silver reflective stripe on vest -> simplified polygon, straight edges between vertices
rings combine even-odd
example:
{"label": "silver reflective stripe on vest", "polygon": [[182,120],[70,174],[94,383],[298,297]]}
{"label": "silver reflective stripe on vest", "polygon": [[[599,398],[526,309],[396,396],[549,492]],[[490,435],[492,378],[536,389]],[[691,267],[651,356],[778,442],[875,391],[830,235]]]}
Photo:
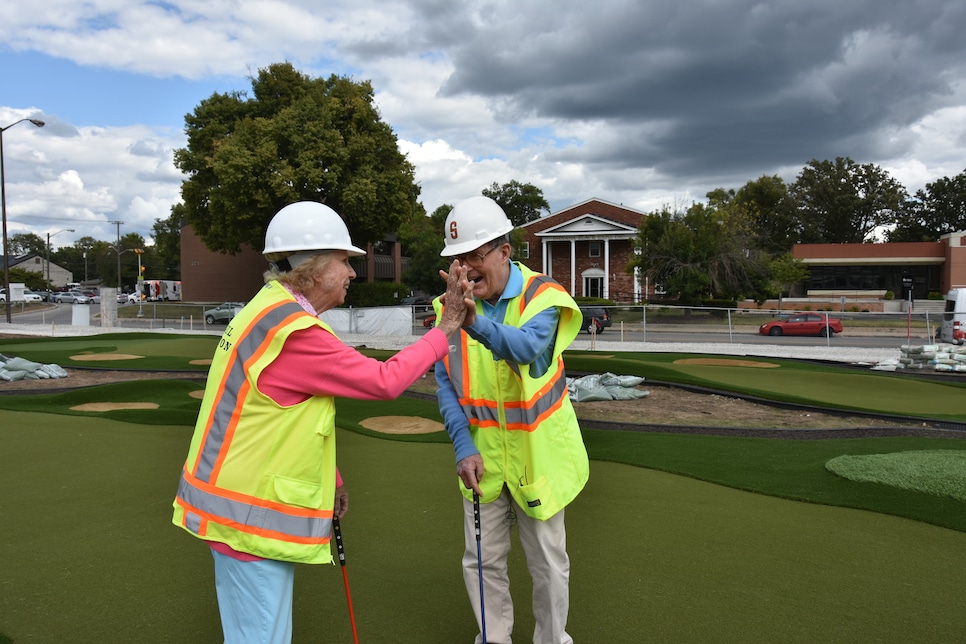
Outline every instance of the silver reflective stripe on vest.
{"label": "silver reflective stripe on vest", "polygon": [[[513,407],[503,407],[507,429],[525,429],[532,432],[541,415],[553,409],[567,392],[561,361],[558,357],[551,388],[538,397],[524,402],[532,403],[529,408]],[[448,372],[449,378],[458,396],[465,415],[470,419],[475,419],[482,425],[499,424],[499,408],[495,400],[492,405],[473,404],[469,399],[468,384],[463,379],[463,370],[465,339],[465,330],[461,335],[460,341],[451,346],[447,364],[452,365]],[[522,295],[524,309],[536,296],[541,286],[549,282],[555,284],[551,278],[542,275],[532,278]],[[517,376],[522,378],[519,365],[510,361],[503,361]]]}
{"label": "silver reflective stripe on vest", "polygon": [[542,395],[532,400],[532,404],[529,408],[505,407],[504,411],[507,425],[509,429],[518,429],[525,425],[530,432],[534,429],[540,416],[550,411],[554,406],[558,404],[562,396],[567,395],[566,381],[558,375],[553,382],[553,386]]}
{"label": "silver reflective stripe on vest", "polygon": [[545,275],[538,275],[532,279],[526,290],[523,294],[524,307],[529,304],[536,295],[539,289],[542,285],[553,281],[551,278]]}
{"label": "silver reflective stripe on vest", "polygon": [[[206,513],[217,516],[220,524],[236,524],[250,528],[280,532],[297,538],[316,539],[328,538],[331,533],[332,523],[330,518],[295,516],[269,508],[224,498],[218,495],[208,493],[193,486],[183,477],[179,485],[178,497],[191,507],[203,508]],[[186,509],[186,527],[197,533],[200,531],[199,521],[189,519],[198,516]]]}
{"label": "silver reflective stripe on vest", "polygon": [[205,441],[200,449],[198,464],[194,473],[197,478],[205,482],[210,482],[210,476],[221,451],[226,434],[238,402],[238,394],[246,380],[245,364],[258,350],[270,332],[286,318],[295,313],[305,312],[299,304],[292,302],[273,308],[259,320],[234,347],[235,356],[215,407]]}

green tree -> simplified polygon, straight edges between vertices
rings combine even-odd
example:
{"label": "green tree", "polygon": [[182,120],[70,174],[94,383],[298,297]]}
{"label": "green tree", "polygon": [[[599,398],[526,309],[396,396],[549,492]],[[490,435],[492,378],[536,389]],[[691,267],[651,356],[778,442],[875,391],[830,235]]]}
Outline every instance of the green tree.
{"label": "green tree", "polygon": [[399,229],[417,210],[419,190],[412,165],[399,150],[394,132],[377,114],[371,84],[333,75],[326,79],[314,79],[300,73],[287,63],[278,63],[261,70],[252,81],[252,99],[239,92],[224,94],[216,93],[201,102],[186,118],[187,147],[175,152],[175,165],[189,176],[182,184],[183,216],[211,251],[236,253],[242,243],[261,250],[268,221],[281,207],[299,200],[325,202],[344,218],[355,245],[363,246]]}
{"label": "green tree", "polygon": [[[38,272],[30,271],[15,267],[9,268],[9,279],[10,283],[23,283],[28,288],[35,291],[46,290],[46,275],[42,275]],[[0,283],[1,288],[3,283]]]}
{"label": "green tree", "polygon": [[708,193],[709,204],[693,204],[683,215],[673,213],[666,208],[648,215],[642,222],[636,244],[639,252],[627,267],[628,272],[639,266],[642,274],[684,304],[699,304],[706,299],[735,299],[750,296],[762,302],[766,294],[768,273],[763,254],[753,247],[751,219],[748,213],[735,203],[733,191],[719,189]]}
{"label": "green tree", "polygon": [[146,254],[155,266],[155,273],[159,276],[158,279],[180,279],[180,231],[185,209],[183,204],[179,203],[172,207],[170,216],[166,219],[156,219],[153,228],[153,247],[149,247]]}
{"label": "green tree", "polygon": [[100,278],[97,265],[92,250],[98,242],[92,236],[84,236],[74,242],[71,250],[64,249],[63,259],[71,264],[69,268],[74,274],[76,281],[86,280],[92,282],[98,282]]}
{"label": "green tree", "polygon": [[38,255],[42,257],[46,257],[46,240],[35,233],[16,233],[8,236],[8,246],[11,257],[32,254]]}
{"label": "green tree", "polygon": [[445,220],[453,206],[445,203],[428,216],[423,215],[411,218],[400,230],[400,240],[403,245],[403,253],[410,257],[409,266],[402,276],[403,282],[413,289],[428,294],[437,294],[443,291],[445,285],[438,274],[438,270],[448,268],[450,260],[439,255],[444,246],[443,235]]}
{"label": "green tree", "polygon": [[784,292],[790,289],[793,285],[809,278],[809,269],[802,261],[795,258],[790,253],[786,253],[773,258],[769,263],[769,267],[779,295],[779,310],[782,310],[782,299]]}
{"label": "green tree", "polygon": [[503,209],[514,226],[518,227],[540,218],[542,212],[549,213],[549,205],[543,195],[542,190],[528,183],[523,184],[515,180],[510,181],[501,186],[495,182],[488,188],[482,190],[483,195],[496,201]]}
{"label": "green tree", "polygon": [[895,223],[900,206],[906,198],[906,190],[885,171],[872,164],[861,165],[848,158],[837,157],[834,162],[813,160],[807,164],[789,190],[801,228],[800,240],[807,243],[860,243],[869,241],[877,228]]}
{"label": "green tree", "polygon": [[788,197],[788,187],[779,176],[761,176],[756,180],[750,181],[737,191],[735,198],[736,204],[747,211],[752,218],[755,238],[755,246],[771,254],[778,253],[786,253],[798,240],[795,216]]}
{"label": "green tree", "polygon": [[937,241],[943,234],[966,230],[966,170],[952,178],[943,177],[917,191],[914,198],[906,202],[901,210],[896,228],[888,233],[887,238],[889,242],[912,241]]}

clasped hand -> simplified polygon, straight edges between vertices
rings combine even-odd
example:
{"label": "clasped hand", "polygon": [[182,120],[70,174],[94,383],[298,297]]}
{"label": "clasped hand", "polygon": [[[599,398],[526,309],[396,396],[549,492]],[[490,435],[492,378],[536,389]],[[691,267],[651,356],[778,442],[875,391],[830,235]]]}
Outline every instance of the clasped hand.
{"label": "clasped hand", "polygon": [[448,336],[463,326],[467,324],[466,319],[471,312],[475,316],[475,304],[472,293],[473,285],[466,277],[466,270],[458,260],[454,260],[450,266],[448,272],[440,270],[439,275],[446,280],[447,288],[441,299],[443,306],[442,314],[437,321],[436,326]]}

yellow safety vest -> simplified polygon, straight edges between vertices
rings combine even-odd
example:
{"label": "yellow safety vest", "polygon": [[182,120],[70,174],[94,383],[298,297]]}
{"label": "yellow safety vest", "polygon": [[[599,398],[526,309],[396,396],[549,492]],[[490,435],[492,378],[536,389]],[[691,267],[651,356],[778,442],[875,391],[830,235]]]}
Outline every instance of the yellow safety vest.
{"label": "yellow safety vest", "polygon": [[312,397],[296,405],[281,407],[257,388],[259,375],[278,355],[291,332],[318,325],[332,333],[325,323],[305,311],[280,283],[270,281],[228,325],[213,358],[205,394],[175,500],[173,523],[202,539],[224,543],[236,550],[269,559],[303,563],[332,563],[330,547],[336,473],[335,406],[333,397]]}
{"label": "yellow safety vest", "polygon": [[[469,422],[471,435],[484,460],[485,474],[480,484],[483,503],[496,499],[505,484],[519,505],[532,517],[541,520],[549,519],[572,501],[584,486],[589,476],[589,464],[576,416],[568,395],[562,354],[580,331],[582,319],[578,306],[564,288],[548,277],[517,264],[524,276],[523,293],[509,301],[503,323],[518,328],[546,308],[559,307],[560,316],[550,367],[544,375],[533,376],[529,366],[496,359],[485,346],[461,330],[459,341],[444,360],[447,373]],[[459,484],[466,499],[472,499],[472,491]],[[477,301],[477,314],[482,316],[482,304]]]}

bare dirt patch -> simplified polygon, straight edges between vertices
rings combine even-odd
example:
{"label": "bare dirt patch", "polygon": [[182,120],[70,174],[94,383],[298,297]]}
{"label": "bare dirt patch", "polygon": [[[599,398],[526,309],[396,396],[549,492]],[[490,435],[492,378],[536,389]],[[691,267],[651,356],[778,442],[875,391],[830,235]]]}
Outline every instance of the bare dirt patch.
{"label": "bare dirt patch", "polygon": [[142,380],[146,379],[155,380],[168,379],[205,380],[206,373],[195,371],[187,372],[120,370],[92,369],[81,369],[61,366],[68,374],[67,378],[9,381],[0,381],[0,394],[7,393],[28,393],[46,390],[55,390],[68,389],[135,380]]}
{"label": "bare dirt patch", "polygon": [[[785,429],[894,428],[898,427],[921,428],[923,424],[918,422],[897,423],[871,418],[822,413],[809,410],[791,409],[756,403],[728,395],[699,393],[676,387],[656,385],[645,381],[638,389],[650,392],[647,397],[631,400],[596,401],[573,403],[577,416],[582,419],[619,423],[695,427],[717,427]],[[430,373],[412,385],[411,389],[420,393],[435,394],[436,386],[434,374]]]}
{"label": "bare dirt patch", "polygon": [[717,366],[749,367],[756,368],[777,368],[781,366],[776,363],[771,363],[758,361],[731,359],[709,358],[690,358],[688,359],[679,359],[674,361],[674,364],[691,364]]}
{"label": "bare dirt patch", "polygon": [[[799,409],[788,409],[752,402],[728,395],[699,393],[675,387],[662,386],[645,382],[638,388],[651,392],[647,397],[635,400],[573,403],[578,417],[584,420],[643,425],[661,425],[669,427],[721,427],[751,430],[763,428],[788,430],[795,429],[815,430],[853,428],[922,429],[922,423],[913,421],[901,423],[857,416],[844,416]],[[167,372],[65,368],[69,378],[8,382],[0,381],[0,393],[28,393],[49,390],[66,389],[141,379],[180,379],[204,381],[206,374],[198,372]],[[410,391],[420,394],[435,395],[436,385],[434,374],[429,373],[411,386]],[[203,392],[199,391],[192,396],[203,396]]]}
{"label": "bare dirt patch", "polygon": [[76,361],[105,361],[128,360],[140,359],[144,357],[138,355],[118,353],[92,353],[90,354],[81,354],[70,356],[70,359]]}
{"label": "bare dirt patch", "polygon": [[92,403],[86,403],[70,407],[70,409],[76,411],[98,412],[109,411],[139,409],[137,410],[149,409],[159,409],[159,404],[151,402],[132,402],[124,403],[102,402],[96,402]]}

